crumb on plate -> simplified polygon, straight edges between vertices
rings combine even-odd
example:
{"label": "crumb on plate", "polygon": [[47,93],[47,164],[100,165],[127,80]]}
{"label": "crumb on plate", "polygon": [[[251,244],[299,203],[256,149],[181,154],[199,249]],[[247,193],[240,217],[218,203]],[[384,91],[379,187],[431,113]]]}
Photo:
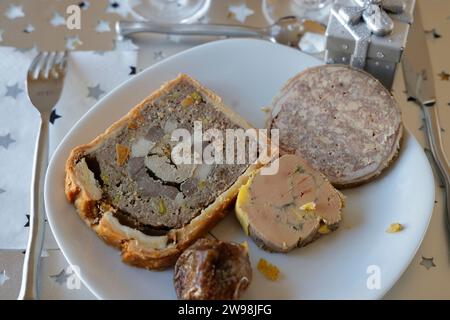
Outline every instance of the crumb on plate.
{"label": "crumb on plate", "polygon": [[272,281],[274,281],[278,280],[280,276],[280,272],[278,268],[274,265],[270,263],[266,260],[262,258],[261,258],[258,263],[257,268],[266,278]]}
{"label": "crumb on plate", "polygon": [[394,233],[402,231],[404,228],[402,224],[398,223],[392,223],[386,231],[388,233]]}

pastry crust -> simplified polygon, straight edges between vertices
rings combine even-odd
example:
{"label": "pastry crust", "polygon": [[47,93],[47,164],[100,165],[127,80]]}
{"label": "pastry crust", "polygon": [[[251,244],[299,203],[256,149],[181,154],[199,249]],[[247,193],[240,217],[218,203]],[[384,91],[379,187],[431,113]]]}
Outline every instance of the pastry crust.
{"label": "pastry crust", "polygon": [[221,98],[195,80],[182,73],[175,79],[167,83],[144,100],[92,141],[73,149],[66,163],[65,191],[67,199],[74,204],[81,218],[107,243],[121,250],[122,260],[126,263],[139,267],[150,269],[163,269],[175,264],[177,258],[186,248],[212,228],[225,216],[227,207],[234,201],[241,186],[246,183],[250,175],[256,170],[263,165],[261,160],[249,166],[243,174],[227,190],[217,197],[215,201],[206,208],[186,225],[178,229],[173,229],[163,236],[150,236],[122,224],[113,216],[115,208],[111,207],[104,215],[100,213],[99,206],[102,205],[96,191],[97,185],[92,173],[87,167],[79,166],[80,160],[88,153],[96,149],[104,141],[138,118],[141,110],[152,101],[163,95],[181,81],[188,81],[195,86],[197,90],[212,101],[215,108],[223,113],[233,122],[245,129],[252,128],[250,124],[230,109],[223,105]]}

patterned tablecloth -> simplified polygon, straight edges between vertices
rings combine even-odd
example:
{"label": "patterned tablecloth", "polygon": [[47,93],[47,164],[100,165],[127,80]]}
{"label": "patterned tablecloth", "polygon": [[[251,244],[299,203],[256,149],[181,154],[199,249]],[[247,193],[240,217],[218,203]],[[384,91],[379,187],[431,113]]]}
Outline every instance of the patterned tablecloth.
{"label": "patterned tablecloth", "polygon": [[[30,106],[26,103],[23,81],[20,76],[37,50],[59,50],[65,48],[97,51],[71,54],[71,85],[73,92],[66,93],[66,101],[77,95],[80,108],[75,113],[62,104],[58,105],[52,116],[51,139],[51,151],[74,122],[100,97],[119,83],[139,72],[144,68],[171,55],[216,38],[144,35],[134,38],[134,43],[137,47],[137,57],[131,43],[122,43],[111,52],[103,53],[98,50],[112,50],[115,45],[112,29],[115,20],[129,16],[131,6],[136,0],[57,1],[7,0],[0,2],[0,45],[20,48],[0,48],[0,288],[0,299],[15,299],[19,290],[24,248],[28,230],[28,217],[29,177],[32,163],[25,154],[31,155],[37,123],[36,116],[29,112]],[[421,299],[450,299],[450,286],[444,284],[450,280],[450,243],[445,224],[443,190],[436,175],[436,197],[434,213],[428,230],[415,258],[402,277],[385,298],[392,299],[416,298]],[[450,2],[446,0],[420,0],[435,77],[437,98],[446,150],[450,152],[450,68]],[[63,256],[48,231],[46,235],[46,249],[43,253],[41,275],[41,297],[45,299],[91,299],[96,298],[83,286],[69,286],[67,280],[73,277]],[[212,4],[206,16],[200,22],[237,23],[260,26],[266,25],[267,21],[261,11],[261,0],[236,0],[230,1],[212,0]],[[424,141],[423,122],[419,107],[407,101],[401,72],[397,73],[393,92],[401,106],[405,125],[430,154]],[[65,10],[69,4],[78,4],[82,9],[83,28],[79,31],[67,30],[65,24]],[[106,73],[111,66],[115,68],[112,77]],[[16,161],[24,165],[19,173]]]}

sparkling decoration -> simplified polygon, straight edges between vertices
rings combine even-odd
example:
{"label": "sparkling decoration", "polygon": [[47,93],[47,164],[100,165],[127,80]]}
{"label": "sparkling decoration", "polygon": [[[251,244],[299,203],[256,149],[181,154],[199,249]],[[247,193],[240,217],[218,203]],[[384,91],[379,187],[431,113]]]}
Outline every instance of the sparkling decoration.
{"label": "sparkling decoration", "polygon": [[379,50],[376,54],[377,58],[382,59],[384,58],[384,53],[380,51]]}
{"label": "sparkling decoration", "polygon": [[[355,46],[353,55],[350,61],[351,65],[358,68],[365,68],[366,57],[371,35],[384,36],[392,32],[394,25],[393,21],[386,11],[397,14],[402,13],[405,7],[403,1],[399,0],[384,1],[378,0],[358,0],[359,7],[351,6],[341,6],[337,12],[332,10],[332,14],[341,21],[348,31],[352,34],[355,39]],[[365,27],[354,27],[364,21]]]}
{"label": "sparkling decoration", "polygon": [[330,10],[330,16],[327,27],[326,36],[327,37],[325,55],[325,61],[331,60],[342,64],[342,56],[346,57],[345,63],[357,68],[362,69],[372,74],[388,89],[392,87],[396,69],[406,45],[408,34],[413,18],[415,0],[354,0],[352,4],[345,0],[336,0]]}

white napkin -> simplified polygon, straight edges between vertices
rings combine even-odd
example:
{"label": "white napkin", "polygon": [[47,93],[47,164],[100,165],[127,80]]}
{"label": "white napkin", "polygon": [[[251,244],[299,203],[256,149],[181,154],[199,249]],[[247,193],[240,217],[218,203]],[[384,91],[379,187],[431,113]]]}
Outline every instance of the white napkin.
{"label": "white napkin", "polygon": [[[28,237],[27,216],[29,212],[31,173],[35,142],[39,121],[38,113],[34,109],[28,99],[25,86],[26,73],[30,64],[37,52],[33,50],[24,51],[1,46],[0,51],[0,249],[25,249]],[[68,73],[66,77],[62,96],[55,109],[50,127],[50,156],[64,136],[80,117],[104,95],[122,82],[132,77],[136,69],[137,52],[134,46],[125,43],[119,46],[115,51],[105,52],[74,52],[69,55]],[[47,224],[45,247],[51,249],[57,247]]]}

